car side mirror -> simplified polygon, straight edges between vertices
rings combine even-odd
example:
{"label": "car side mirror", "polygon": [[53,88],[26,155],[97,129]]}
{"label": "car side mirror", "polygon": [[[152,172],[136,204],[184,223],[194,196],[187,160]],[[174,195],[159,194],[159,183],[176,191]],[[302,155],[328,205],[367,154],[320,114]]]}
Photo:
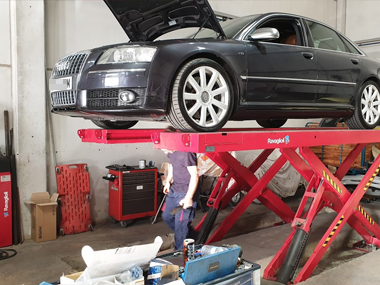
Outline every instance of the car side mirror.
{"label": "car side mirror", "polygon": [[260,28],[256,30],[251,34],[247,37],[249,41],[266,41],[278,39],[280,36],[279,31],[275,28]]}

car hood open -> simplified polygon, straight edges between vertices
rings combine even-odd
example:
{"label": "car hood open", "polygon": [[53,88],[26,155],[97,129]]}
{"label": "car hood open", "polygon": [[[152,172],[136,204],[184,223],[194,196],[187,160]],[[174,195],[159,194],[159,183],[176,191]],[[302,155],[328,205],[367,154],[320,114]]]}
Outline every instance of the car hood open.
{"label": "car hood open", "polygon": [[164,34],[177,29],[191,27],[203,27],[212,29],[219,34],[224,37],[224,33],[212,9],[207,0],[103,0],[112,12],[132,42],[143,41],[152,41]]}

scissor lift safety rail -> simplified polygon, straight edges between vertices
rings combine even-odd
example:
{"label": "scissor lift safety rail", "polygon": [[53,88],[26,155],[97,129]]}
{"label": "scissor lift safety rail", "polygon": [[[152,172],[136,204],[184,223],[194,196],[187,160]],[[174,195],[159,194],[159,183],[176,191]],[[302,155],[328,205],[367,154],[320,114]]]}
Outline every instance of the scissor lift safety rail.
{"label": "scissor lift safety rail", "polygon": [[[380,227],[359,204],[361,199],[380,170],[380,155],[376,159],[352,194],[340,182],[366,144],[380,142],[380,130],[358,130],[336,129],[281,128],[277,129],[225,129],[215,133],[192,133],[166,132],[162,129],[140,130],[79,130],[78,134],[83,142],[90,142],[111,144],[116,143],[130,143],[153,142],[155,148],[200,153],[205,153],[222,169],[222,173],[215,186],[208,201],[210,208],[196,228],[200,233],[198,243],[211,243],[221,239],[255,198],[280,217],[285,223],[291,223],[293,230],[282,247],[264,271],[264,278],[284,283],[297,283],[305,280],[309,277],[323,255],[343,227],[347,223],[361,235],[365,243],[380,247]],[[309,182],[296,214],[266,186],[287,160]],[[325,206],[337,212],[336,217],[297,276],[295,272],[298,266],[309,236],[313,219]],[[309,146],[330,145],[336,144],[357,144],[342,163],[335,174],[332,174],[311,150]],[[234,195],[245,188],[248,193],[225,219],[209,238],[210,233],[219,211],[225,207]],[[245,167],[228,152],[233,151],[246,151],[249,150],[264,150],[249,167]],[[276,147],[280,149],[281,155],[264,175],[258,180],[254,174]],[[226,190],[228,183],[233,177],[235,183]]]}

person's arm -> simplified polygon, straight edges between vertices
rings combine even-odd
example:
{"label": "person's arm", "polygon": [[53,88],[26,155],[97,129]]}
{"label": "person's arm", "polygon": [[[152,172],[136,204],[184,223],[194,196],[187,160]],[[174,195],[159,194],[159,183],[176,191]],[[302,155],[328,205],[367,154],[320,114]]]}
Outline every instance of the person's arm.
{"label": "person's arm", "polygon": [[197,189],[199,178],[197,168],[197,166],[188,166],[187,168],[189,172],[191,177],[190,180],[188,190],[185,197],[178,203],[185,209],[189,208],[193,206],[193,197]]}
{"label": "person's arm", "polygon": [[166,182],[164,186],[163,192],[164,194],[168,194],[170,189],[171,184],[173,179],[173,169],[172,164],[168,164],[168,174],[166,180]]}

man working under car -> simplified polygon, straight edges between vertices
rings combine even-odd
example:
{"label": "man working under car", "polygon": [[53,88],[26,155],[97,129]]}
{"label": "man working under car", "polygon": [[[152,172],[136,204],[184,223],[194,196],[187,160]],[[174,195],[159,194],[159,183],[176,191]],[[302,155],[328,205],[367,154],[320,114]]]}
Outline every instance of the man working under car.
{"label": "man working under car", "polygon": [[169,167],[166,181],[163,192],[167,195],[165,208],[162,217],[166,224],[174,231],[175,245],[175,250],[183,248],[183,241],[187,238],[193,238],[194,231],[191,227],[191,223],[195,215],[198,193],[198,181],[199,179],[197,171],[197,157],[195,153],[176,151],[169,151],[168,157],[171,161],[171,165]]}

